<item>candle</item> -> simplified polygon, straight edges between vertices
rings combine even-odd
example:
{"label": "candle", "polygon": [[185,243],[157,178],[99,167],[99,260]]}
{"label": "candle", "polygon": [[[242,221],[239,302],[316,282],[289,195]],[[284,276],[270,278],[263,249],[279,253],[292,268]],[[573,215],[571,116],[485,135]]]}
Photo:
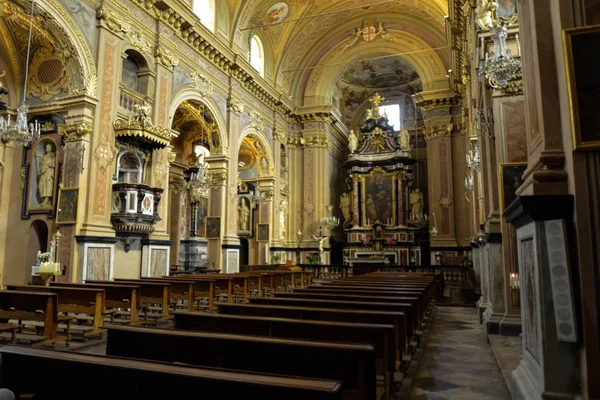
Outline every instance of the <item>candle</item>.
{"label": "candle", "polygon": [[516,34],[515,36],[517,48],[517,53],[518,57],[521,57],[521,51],[519,38],[519,34]]}
{"label": "candle", "polygon": [[265,243],[265,263],[269,264],[269,247],[268,243]]}

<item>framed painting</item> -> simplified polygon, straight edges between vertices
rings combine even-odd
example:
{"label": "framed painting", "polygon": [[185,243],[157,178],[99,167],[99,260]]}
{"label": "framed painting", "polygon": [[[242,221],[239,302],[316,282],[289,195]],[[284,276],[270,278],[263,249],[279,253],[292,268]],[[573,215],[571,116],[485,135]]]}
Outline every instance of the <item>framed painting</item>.
{"label": "framed painting", "polygon": [[206,238],[208,239],[213,238],[211,239],[220,238],[221,218],[219,217],[206,217]]}
{"label": "framed painting", "polygon": [[395,220],[395,215],[394,211],[395,205],[395,195],[393,178],[392,174],[386,173],[381,167],[375,167],[371,173],[364,177],[363,198],[363,216],[364,222],[368,225],[373,225],[377,220],[382,223],[386,223],[390,220]]}
{"label": "framed painting", "polygon": [[269,239],[269,224],[258,224],[257,231],[257,241],[268,241]]}
{"label": "framed painting", "polygon": [[597,50],[600,39],[600,24],[583,28],[577,28],[563,30],[563,39],[566,70],[568,95],[570,106],[572,135],[573,141],[573,150],[594,150],[600,148],[600,76],[594,63],[590,62],[589,55],[594,54]]}
{"label": "framed painting", "polygon": [[79,188],[59,188],[58,201],[57,219],[56,220],[57,224],[76,224],[77,215],[78,193]]}
{"label": "framed painting", "polygon": [[534,229],[532,223],[530,225],[519,229],[517,240],[518,244],[517,248],[519,260],[519,266],[522,273],[520,277],[521,291],[521,313],[524,317],[523,336],[524,347],[539,364],[541,361],[541,338],[539,314],[540,307],[539,302],[538,264],[536,257],[536,250]]}
{"label": "framed painting", "polygon": [[527,162],[519,162],[517,163],[505,163],[499,164],[498,172],[499,176],[500,201],[500,205],[502,212],[517,198],[516,191],[524,183],[522,176],[527,167]]}
{"label": "framed painting", "polygon": [[496,17],[501,21],[510,24],[514,24],[518,22],[517,0],[496,0],[497,7],[496,10]]}

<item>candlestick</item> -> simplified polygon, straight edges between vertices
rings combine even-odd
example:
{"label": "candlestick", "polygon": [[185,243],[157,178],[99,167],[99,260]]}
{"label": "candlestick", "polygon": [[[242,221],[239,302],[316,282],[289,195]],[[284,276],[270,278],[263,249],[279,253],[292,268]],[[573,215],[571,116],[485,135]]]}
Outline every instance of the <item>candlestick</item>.
{"label": "candlestick", "polygon": [[521,57],[521,51],[519,38],[519,34],[517,33],[515,36],[517,48],[517,53],[518,57]]}

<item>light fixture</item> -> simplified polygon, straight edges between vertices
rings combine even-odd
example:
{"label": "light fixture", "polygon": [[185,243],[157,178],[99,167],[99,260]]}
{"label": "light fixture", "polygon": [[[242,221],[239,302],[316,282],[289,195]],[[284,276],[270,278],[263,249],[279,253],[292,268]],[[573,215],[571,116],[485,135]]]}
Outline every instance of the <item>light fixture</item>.
{"label": "light fixture", "polygon": [[438,233],[437,226],[437,222],[435,213],[432,213],[432,222],[430,232],[430,236],[432,237],[436,237]]}
{"label": "light fixture", "polygon": [[333,206],[330,205],[326,206],[327,214],[327,215],[321,219],[321,224],[330,229],[340,224],[340,220],[339,217],[337,217],[333,216]]}
{"label": "light fixture", "polygon": [[497,23],[490,28],[494,47],[491,53],[486,52],[483,66],[478,69],[478,76],[485,76],[488,80],[489,84],[494,88],[505,88],[510,81],[518,78],[521,74],[521,64],[520,59],[516,59],[512,57],[507,47],[506,42],[508,35],[506,25]]}
{"label": "light fixture", "polygon": [[35,140],[39,138],[41,131],[41,126],[38,121],[28,124],[28,116],[27,114],[28,108],[26,104],[26,95],[28,75],[30,51],[32,35],[33,13],[34,12],[35,0],[33,0],[31,8],[29,34],[25,73],[25,77],[23,95],[21,103],[17,108],[17,116],[11,125],[11,116],[4,117],[0,117],[0,135],[3,142],[7,143],[12,141],[26,146]]}
{"label": "light fixture", "polygon": [[192,203],[198,203],[201,198],[208,197],[208,178],[207,174],[208,170],[208,166],[204,159],[204,153],[199,153],[196,165],[190,169],[190,178],[187,183],[187,187],[189,191],[190,201]]}

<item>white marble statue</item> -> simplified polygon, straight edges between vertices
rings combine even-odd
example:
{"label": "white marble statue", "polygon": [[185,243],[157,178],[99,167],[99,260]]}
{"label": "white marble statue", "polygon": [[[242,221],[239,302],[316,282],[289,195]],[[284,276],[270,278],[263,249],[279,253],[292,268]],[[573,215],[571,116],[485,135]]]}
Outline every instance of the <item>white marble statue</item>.
{"label": "white marble statue", "polygon": [[358,138],[356,134],[355,135],[354,130],[350,130],[350,133],[348,137],[349,143],[349,150],[351,154],[355,153],[356,149],[357,151],[358,143]]}
{"label": "white marble statue", "polygon": [[340,208],[342,212],[343,217],[346,222],[350,222],[351,218],[351,199],[348,195],[348,193],[343,193],[340,197]]}
{"label": "white marble statue", "polygon": [[490,0],[481,0],[478,4],[475,10],[475,21],[478,26],[481,30],[489,30],[493,25],[493,14],[499,5],[495,2]]}
{"label": "white marble statue", "polygon": [[38,180],[38,191],[41,201],[40,206],[52,206],[52,201],[54,188],[56,155],[53,150],[52,145],[48,143],[45,147],[45,154],[37,154],[39,159]]}
{"label": "white marble statue", "polygon": [[281,200],[279,207],[279,213],[280,211],[279,220],[279,232],[280,238],[281,240],[285,240],[286,234],[286,219],[287,201],[285,200]]}
{"label": "white marble statue", "polygon": [[410,192],[409,198],[410,210],[410,219],[413,221],[418,221],[422,220],[423,216],[422,212],[423,210],[423,198],[422,194],[418,188],[416,188]]}

